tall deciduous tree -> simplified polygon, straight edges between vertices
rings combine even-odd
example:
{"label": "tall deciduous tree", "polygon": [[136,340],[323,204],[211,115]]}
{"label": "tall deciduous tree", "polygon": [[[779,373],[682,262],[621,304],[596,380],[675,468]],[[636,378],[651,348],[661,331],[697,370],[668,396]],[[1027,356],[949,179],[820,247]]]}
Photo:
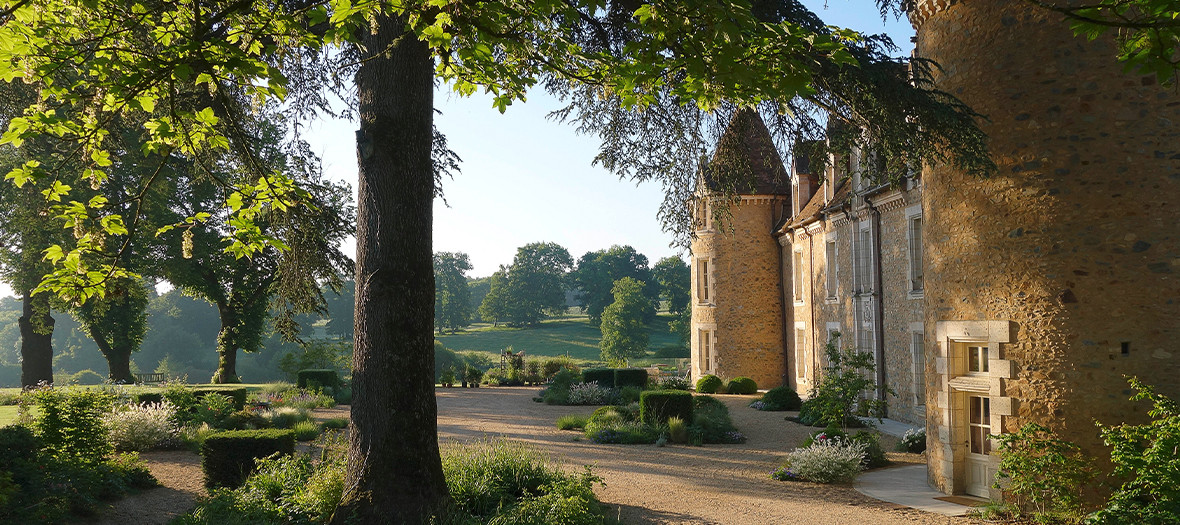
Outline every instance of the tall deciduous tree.
{"label": "tall deciduous tree", "polygon": [[612,289],[616,281],[625,277],[630,277],[645,284],[644,292],[653,308],[645,314],[645,319],[650,320],[656,311],[654,307],[659,295],[658,285],[653,278],[647,257],[640,253],[630,246],[615,245],[608,249],[585,253],[579,260],[576,269],[571,275],[572,280],[579,290],[579,298],[592,324],[599,325],[603,310],[613,302]]}
{"label": "tall deciduous tree", "polygon": [[506,313],[510,322],[519,325],[529,325],[537,323],[547,316],[560,315],[566,311],[565,288],[566,276],[574,263],[566,248],[555,243],[538,242],[519,247],[507,274],[507,298]]}
{"label": "tall deciduous tree", "polygon": [[601,324],[602,338],[600,345],[601,355],[604,360],[614,364],[626,364],[627,360],[646,356],[649,339],[646,325],[644,319],[646,312],[651,309],[651,304],[644,292],[645,284],[630,277],[625,277],[616,281],[611,290],[614,301],[603,311]]}
{"label": "tall deciduous tree", "polygon": [[470,324],[471,310],[468,283],[465,273],[472,268],[467,254],[456,252],[436,252],[433,259],[435,283],[435,328],[441,334],[445,329],[453,332]]}
{"label": "tall deciduous tree", "polygon": [[75,308],[73,312],[85,331],[94,341],[108,363],[108,379],[115,383],[134,383],[135,379],[130,367],[131,354],[138,351],[147,330],[147,309],[149,302],[148,284],[140,279],[122,278],[108,285],[109,290],[101,299],[95,298],[79,307]]}
{"label": "tall deciduous tree", "polygon": [[508,270],[506,266],[502,266],[488,278],[489,284],[488,292],[481,301],[478,311],[481,319],[486,322],[492,322],[495,327],[500,321],[507,319],[509,298],[507,274]]}
{"label": "tall deciduous tree", "polygon": [[667,257],[662,259],[653,267],[652,272],[654,278],[660,287],[660,295],[662,299],[668,301],[669,311],[674,314],[678,314],[687,309],[690,298],[690,270],[686,263],[679,257]]}

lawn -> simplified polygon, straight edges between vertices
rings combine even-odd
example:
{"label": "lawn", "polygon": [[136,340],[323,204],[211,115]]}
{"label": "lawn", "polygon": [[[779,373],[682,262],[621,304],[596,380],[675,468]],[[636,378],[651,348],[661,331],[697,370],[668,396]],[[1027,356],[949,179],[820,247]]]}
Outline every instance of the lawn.
{"label": "lawn", "polygon": [[[592,325],[584,315],[543,321],[536,326],[523,328],[495,327],[485,323],[473,325],[466,330],[451,334],[437,335],[438,339],[448,348],[455,351],[475,350],[498,354],[510,345],[514,351],[524,351],[526,356],[568,356],[576,359],[592,361],[600,360],[599,344],[601,339],[601,329]],[[649,352],[667,346],[678,346],[677,336],[667,329],[672,316],[661,312],[649,326]]]}
{"label": "lawn", "polygon": [[10,425],[16,421],[18,414],[18,407],[15,405],[5,405],[0,407],[0,427],[2,427]]}

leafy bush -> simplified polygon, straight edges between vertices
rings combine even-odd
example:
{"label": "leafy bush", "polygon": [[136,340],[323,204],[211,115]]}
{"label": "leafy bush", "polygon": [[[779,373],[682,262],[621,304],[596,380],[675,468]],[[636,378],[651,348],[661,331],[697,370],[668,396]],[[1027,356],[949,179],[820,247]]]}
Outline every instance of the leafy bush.
{"label": "leafy bush", "polygon": [[[443,469],[449,492],[456,505],[460,510],[484,523],[601,523],[591,485],[600,480],[587,471],[580,476],[563,473],[548,456],[523,444],[501,440],[463,443],[444,446],[442,455]],[[569,516],[559,521],[544,521],[546,509]]]}
{"label": "leafy bush", "polygon": [[454,368],[450,367],[447,367],[440,373],[439,378],[439,383],[444,386],[452,386],[456,381],[456,376]]}
{"label": "leafy bush", "polygon": [[21,421],[29,421],[31,428],[40,440],[43,450],[56,459],[69,463],[75,463],[86,469],[91,469],[104,462],[113,451],[102,417],[112,406],[112,396],[98,391],[67,388],[40,387],[26,392],[20,404]]}
{"label": "leafy bush", "polygon": [[306,409],[291,407],[278,407],[262,411],[259,415],[268,422],[270,427],[282,429],[292,428],[299,423],[308,421],[312,418],[310,414]]}
{"label": "leafy bush", "polygon": [[235,487],[240,486],[250,473],[254,471],[257,459],[264,458],[276,453],[290,454],[294,451],[295,434],[290,430],[269,429],[271,430],[241,430],[220,432],[206,437],[201,447],[202,461],[206,487],[212,488],[220,486]]}
{"label": "leafy bush", "polygon": [[670,416],[667,421],[668,433],[668,437],[672,442],[681,444],[689,442],[689,432],[686,420],[676,416]]}
{"label": "leafy bush", "polygon": [[294,424],[291,428],[297,441],[310,441],[315,439],[321,434],[320,426],[313,421],[305,420]]}
{"label": "leafy bush", "polygon": [[322,424],[322,427],[326,430],[335,430],[348,428],[349,422],[349,418],[337,417],[325,420]]}
{"label": "leafy bush", "polygon": [[648,377],[647,370],[642,368],[620,368],[614,370],[613,386],[620,388],[628,386],[642,388],[647,385]]}
{"label": "leafy bush", "polygon": [[[996,480],[1007,479],[1003,488],[1013,496],[1015,509],[1020,510],[1031,507],[1034,518],[1039,521],[1059,514],[1080,515],[1082,500],[1081,489],[1092,476],[1088,460],[1073,443],[1057,439],[1049,429],[1034,423],[1028,423],[1017,432],[998,435],[1000,462]],[[1001,488],[998,480],[995,487]]]}
{"label": "leafy bush", "polygon": [[317,389],[326,387],[334,389],[339,386],[340,382],[338,373],[334,370],[330,369],[305,369],[297,371],[297,376],[296,385],[301,388]]}
{"label": "leafy bush", "polygon": [[[861,425],[850,422],[861,422],[856,413],[883,415],[887,406],[886,399],[868,399],[866,395],[872,392],[876,386],[874,377],[875,363],[871,354],[859,352],[852,348],[842,350],[838,349],[839,333],[835,333],[826,345],[827,367],[822,377],[812,390],[808,401],[803,405],[799,419],[804,424],[820,426],[836,425],[844,427]],[[888,386],[883,386],[886,395],[895,395]]]}
{"label": "leafy bush", "polygon": [[341,386],[335,390],[333,397],[334,402],[339,405],[351,405],[352,397],[353,393],[351,387],[347,386]]}
{"label": "leafy bush", "polygon": [[175,424],[176,408],[166,401],[162,403],[139,404],[119,406],[104,416],[103,420],[115,449],[122,451],[141,451],[159,447],[171,447],[178,444],[178,429]]}
{"label": "leafy bush", "polygon": [[296,388],[296,384],[284,381],[277,381],[264,384],[259,390],[259,394],[269,394],[273,395],[277,394],[281,394],[289,390]]}
{"label": "leafy bush", "polygon": [[640,422],[637,409],[629,406],[609,406],[597,409],[586,423],[584,427],[584,432],[587,438],[596,443],[612,443],[627,444],[654,443],[660,434],[653,428]]}
{"label": "leafy bush", "polygon": [[913,453],[921,453],[925,451],[927,447],[927,438],[925,428],[915,429],[911,428],[906,431],[901,438],[897,447],[899,451]]}
{"label": "leafy bush", "polygon": [[601,387],[597,382],[590,382],[570,385],[568,399],[568,404],[573,405],[598,405],[609,404],[617,396],[613,389]]}
{"label": "leafy bush", "polygon": [[585,426],[589,418],[585,415],[577,414],[569,414],[558,418],[556,422],[556,427],[560,430],[582,430]]}
{"label": "leafy bush", "polygon": [[100,374],[90,369],[85,369],[70,375],[64,383],[74,385],[100,385],[107,379]]}
{"label": "leafy bush", "polygon": [[874,431],[861,431],[850,437],[853,442],[863,444],[865,448],[862,464],[866,469],[873,469],[882,467],[889,464],[884,451],[880,444],[880,435]]}
{"label": "leafy bush", "polygon": [[606,368],[590,368],[582,371],[583,381],[587,383],[595,382],[604,387],[613,387],[615,379],[614,369]]}
{"label": "leafy bush", "polygon": [[[200,401],[193,390],[179,381],[169,381],[165,385],[161,394],[162,400],[166,401],[176,408],[176,421],[178,428],[192,423],[200,423],[198,416],[198,409],[200,405]],[[146,401],[141,395],[137,402],[144,402]],[[160,402],[159,398],[150,402]]]}
{"label": "leafy bush", "polygon": [[[481,370],[473,366],[469,365],[465,368],[464,376],[467,383],[472,385],[476,385],[480,384],[483,378],[484,374]],[[515,380],[509,377],[507,381],[501,383],[510,383],[518,385],[520,384],[519,378]],[[514,369],[513,372],[517,372]]]}
{"label": "leafy bush", "polygon": [[722,380],[718,377],[711,374],[707,374],[698,379],[696,386],[696,390],[698,393],[709,394],[717,393],[721,388],[723,384]]}
{"label": "leafy bush", "polygon": [[629,386],[618,389],[617,402],[621,404],[629,404],[638,402],[643,392],[642,388],[632,386]]}
{"label": "leafy bush", "polygon": [[209,394],[217,394],[231,398],[232,406],[234,410],[239,410],[243,409],[250,393],[243,387],[234,388],[208,387],[192,388],[194,395],[199,399]]}
{"label": "leafy bush", "polygon": [[232,399],[227,396],[219,394],[212,393],[207,394],[200,398],[200,402],[197,408],[197,421],[205,423],[215,428],[225,428],[226,419],[235,411],[234,405]]}
{"label": "leafy bush", "polygon": [[581,380],[579,374],[570,369],[562,369],[554,375],[548,387],[542,392],[541,396],[546,404],[557,405],[565,405],[569,404],[569,391],[571,386]]}
{"label": "leafy bush", "polygon": [[1115,474],[1128,479],[1111,494],[1106,507],[1093,515],[1093,521],[1104,524],[1127,523],[1173,524],[1180,523],[1180,483],[1176,482],[1180,474],[1180,456],[1175,452],[1180,446],[1180,410],[1174,400],[1154,392],[1153,388],[1132,377],[1129,382],[1137,392],[1130,399],[1134,401],[1145,400],[1154,404],[1149,413],[1153,420],[1141,425],[1124,424],[1108,427],[1100,427],[1105,444],[1112,447],[1111,457]]}
{"label": "leafy bush", "polygon": [[283,407],[291,407],[309,410],[317,408],[333,408],[336,404],[334,397],[326,394],[317,389],[309,389],[295,387],[277,392],[259,392],[253,396],[254,402],[266,404],[272,408]]}
{"label": "leafy bush", "polygon": [[789,386],[783,385],[769,390],[757,401],[750,404],[753,408],[755,403],[761,403],[756,409],[767,411],[784,411],[799,410],[802,402],[797,393]]}
{"label": "leafy bush", "polygon": [[564,369],[570,370],[576,374],[580,374],[580,367],[573,359],[566,356],[553,357],[545,358],[541,365],[541,372],[544,379],[549,380],[553,378],[559,372]]}
{"label": "leafy bush", "polygon": [[757,393],[758,388],[756,383],[753,379],[746,377],[738,377],[731,380],[726,387],[726,392],[730,394],[748,395]]}
{"label": "leafy bush", "polygon": [[733,425],[726,405],[715,398],[708,396],[694,396],[694,402],[693,423],[689,430],[694,442],[730,444],[743,443],[746,439]]}
{"label": "leafy bush", "polygon": [[674,390],[656,390],[643,392],[640,396],[640,420],[650,425],[664,425],[670,417],[676,417],[683,421],[691,421],[693,417],[693,395],[689,392]]}
{"label": "leafy bush", "polygon": [[690,390],[690,383],[685,379],[677,377],[672,377],[662,380],[659,384],[657,388],[667,390]]}
{"label": "leafy bush", "polygon": [[818,483],[845,483],[853,481],[861,471],[865,448],[865,444],[837,438],[818,440],[810,446],[796,449],[788,454],[784,466],[791,472],[806,480]]}

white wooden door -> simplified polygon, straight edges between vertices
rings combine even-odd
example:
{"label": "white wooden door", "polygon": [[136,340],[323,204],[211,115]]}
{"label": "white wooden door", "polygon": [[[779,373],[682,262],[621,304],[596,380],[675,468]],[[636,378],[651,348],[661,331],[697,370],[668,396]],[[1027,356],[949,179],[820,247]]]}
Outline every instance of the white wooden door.
{"label": "white wooden door", "polygon": [[982,497],[989,497],[989,488],[994,480],[994,472],[990,467],[990,413],[990,398],[982,396],[968,396],[969,423],[968,427],[969,437],[966,471],[966,492],[971,495]]}

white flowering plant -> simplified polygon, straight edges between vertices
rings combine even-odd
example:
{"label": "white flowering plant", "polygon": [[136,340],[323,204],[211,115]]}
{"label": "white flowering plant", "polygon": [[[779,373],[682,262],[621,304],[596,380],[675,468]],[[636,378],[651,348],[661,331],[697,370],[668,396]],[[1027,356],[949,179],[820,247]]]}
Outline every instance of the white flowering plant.
{"label": "white flowering plant", "polygon": [[176,407],[169,402],[165,401],[160,403],[129,404],[117,406],[103,417],[104,423],[108,429],[111,442],[118,451],[142,451],[154,448],[169,448],[179,445],[179,430],[175,423]]}
{"label": "white flowering plant", "polygon": [[601,387],[596,380],[588,383],[573,384],[570,386],[568,402],[569,405],[603,405],[610,404],[617,395],[614,389]]}
{"label": "white flowering plant", "polygon": [[845,483],[853,481],[862,470],[866,444],[840,438],[818,439],[808,447],[796,449],[788,454],[784,464],[792,473],[806,480],[818,483]]}

